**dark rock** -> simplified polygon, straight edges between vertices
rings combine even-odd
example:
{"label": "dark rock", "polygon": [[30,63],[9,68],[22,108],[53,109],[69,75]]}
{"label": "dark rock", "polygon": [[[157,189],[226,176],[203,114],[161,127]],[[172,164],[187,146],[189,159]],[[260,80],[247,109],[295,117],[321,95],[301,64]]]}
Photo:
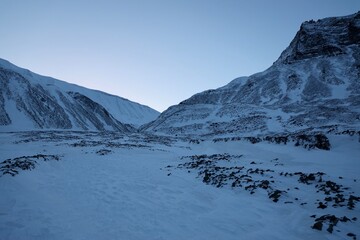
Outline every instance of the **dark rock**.
{"label": "dark rock", "polygon": [[324,200],[328,202],[331,202],[332,201],[332,197],[326,197]]}
{"label": "dark rock", "polygon": [[323,226],[322,222],[320,221],[317,222],[316,221],[312,227],[314,229],[321,231]]}
{"label": "dark rock", "polygon": [[260,184],[259,183],[259,187],[263,188],[264,189],[268,189],[270,184],[271,183],[267,180],[262,180]]}
{"label": "dark rock", "polygon": [[329,224],[328,228],[327,229],[328,232],[331,233],[333,232],[333,229],[334,225],[333,224]]}
{"label": "dark rock", "polygon": [[98,150],[96,153],[96,154],[100,155],[104,156],[102,155],[107,155],[112,152],[111,150],[107,149],[100,149],[102,150]]}
{"label": "dark rock", "polygon": [[342,222],[346,222],[351,221],[348,217],[344,216],[343,217],[338,219]]}
{"label": "dark rock", "polygon": [[352,239],[355,240],[356,240],[356,235],[352,233],[348,233],[347,236],[354,238]]}
{"label": "dark rock", "polygon": [[319,202],[319,204],[317,208],[323,209],[327,208],[327,206],[321,202]]}
{"label": "dark rock", "polygon": [[309,184],[309,181],[315,181],[315,175],[313,173],[307,174],[302,173],[299,178],[299,182],[307,184]]}
{"label": "dark rock", "polygon": [[203,182],[208,184],[210,181],[211,174],[209,173],[208,172],[206,169],[205,174],[203,178]]}
{"label": "dark rock", "polygon": [[357,202],[359,202],[360,201],[360,197],[354,196],[355,195],[350,195],[349,199],[348,200],[348,205],[347,203],[348,209],[349,209],[351,210],[355,208],[356,201]]}
{"label": "dark rock", "polygon": [[37,160],[47,161],[52,160],[54,160],[58,161],[59,160],[59,156],[54,155],[50,155],[36,154],[38,155],[29,156],[25,156],[19,157],[12,159],[8,159],[0,163],[0,172],[2,172],[2,175],[8,174],[12,176],[14,176],[19,173],[19,170],[32,170],[35,168],[35,164],[37,164]]}
{"label": "dark rock", "polygon": [[275,191],[269,193],[268,196],[272,201],[277,202],[278,202],[278,200],[280,197],[282,193],[283,192],[279,190],[275,190]]}

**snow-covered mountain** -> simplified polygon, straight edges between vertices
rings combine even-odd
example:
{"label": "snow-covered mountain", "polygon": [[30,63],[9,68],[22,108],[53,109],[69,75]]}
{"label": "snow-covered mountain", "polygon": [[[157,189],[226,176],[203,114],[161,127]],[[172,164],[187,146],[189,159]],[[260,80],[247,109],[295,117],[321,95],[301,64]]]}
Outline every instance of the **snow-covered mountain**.
{"label": "snow-covered mountain", "polygon": [[38,129],[57,129],[80,130],[113,130],[126,132],[134,130],[134,126],[136,127],[151,121],[157,117],[159,113],[151,108],[128,100],[123,98],[98,91],[89,89],[65,82],[33,73],[28,70],[20,68],[12,64],[5,60],[0,59],[0,130],[5,131],[33,130]]}
{"label": "snow-covered mountain", "polygon": [[[178,105],[170,108],[154,121],[141,127],[145,130],[158,131],[157,135],[139,131],[127,134],[133,128],[122,123],[144,123],[157,115],[153,110],[120,98],[53,79],[40,76],[1,60],[0,65],[0,185],[0,240],[27,239],[31,240],[46,239],[62,240],[83,239],[91,240],[106,239],[170,239],[174,240],[193,239],[251,239],[255,240],[356,239],[360,236],[360,160],[359,135],[360,87],[360,13],[351,16],[304,23],[293,41],[276,62],[266,71],[251,76],[236,79],[224,87],[197,94]],[[72,131],[68,129],[114,130],[118,131]],[[7,131],[36,128],[41,131]],[[327,134],[310,132],[324,129]]]}
{"label": "snow-covered mountain", "polygon": [[224,87],[199,93],[175,106],[171,107],[164,112],[154,121],[144,126],[143,130],[171,134],[185,134],[206,135],[211,134],[261,135],[301,131],[307,129],[325,129],[339,131],[360,129],[360,12],[348,16],[327,18],[316,21],[308,21],[303,23],[295,37],[288,47],[271,67],[264,71],[250,76],[237,78]]}

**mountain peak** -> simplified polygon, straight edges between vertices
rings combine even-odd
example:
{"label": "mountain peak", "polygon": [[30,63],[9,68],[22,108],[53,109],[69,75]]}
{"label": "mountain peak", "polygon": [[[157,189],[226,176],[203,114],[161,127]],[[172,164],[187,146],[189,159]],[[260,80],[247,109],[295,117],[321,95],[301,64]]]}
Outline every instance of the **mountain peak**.
{"label": "mountain peak", "polygon": [[333,17],[321,19],[316,21],[312,20],[304,22],[301,26],[295,37],[287,49],[285,49],[277,61],[277,63],[281,63],[290,64],[296,61],[321,56],[334,56],[346,53],[346,48],[351,45],[360,43],[360,11],[354,14],[342,17]]}
{"label": "mountain peak", "polygon": [[360,12],[355,14],[343,17],[326,18],[321,20],[304,22],[290,45],[281,55],[278,61],[265,71],[234,80],[224,87],[196,94],[178,105],[170,108],[164,112],[153,122],[144,126],[144,130],[174,134],[199,135],[208,136],[217,135],[250,136],[273,134],[284,134],[299,131],[317,130],[321,131],[339,129],[346,130],[359,129],[360,86],[359,82],[360,70]]}

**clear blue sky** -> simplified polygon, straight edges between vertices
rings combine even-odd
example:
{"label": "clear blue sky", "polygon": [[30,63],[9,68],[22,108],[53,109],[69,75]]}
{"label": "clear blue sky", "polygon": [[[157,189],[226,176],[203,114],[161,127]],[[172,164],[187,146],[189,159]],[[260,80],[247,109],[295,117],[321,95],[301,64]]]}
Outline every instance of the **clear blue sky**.
{"label": "clear blue sky", "polygon": [[325,17],[346,15],[360,11],[360,0],[214,0],[60,0],[0,0],[0,57],[37,73],[53,77],[90,88],[100,90],[136,101],[162,111],[198,92],[222,86],[237,77],[249,75],[266,69],[278,58],[280,54],[289,44],[303,21]]}

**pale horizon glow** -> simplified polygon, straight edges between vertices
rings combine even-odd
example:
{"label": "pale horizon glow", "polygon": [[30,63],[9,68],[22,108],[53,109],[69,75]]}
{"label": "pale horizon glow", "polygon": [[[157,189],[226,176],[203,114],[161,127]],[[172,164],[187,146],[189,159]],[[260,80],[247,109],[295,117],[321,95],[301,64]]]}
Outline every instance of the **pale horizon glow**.
{"label": "pale horizon glow", "polygon": [[161,112],[199,92],[224,86],[236,77],[251,75],[267,69],[280,55],[294,37],[303,21],[327,17],[348,15],[360,11],[360,0],[321,0],[305,2],[301,1],[277,0],[272,1],[262,0],[247,1],[235,0],[176,0],[172,1],[162,0],[112,0],[98,1],[76,0],[51,1],[45,0],[2,0],[0,4],[0,27],[2,34],[0,41],[0,57],[39,74],[53,77],[67,82],[117,95],[151,107]]}

